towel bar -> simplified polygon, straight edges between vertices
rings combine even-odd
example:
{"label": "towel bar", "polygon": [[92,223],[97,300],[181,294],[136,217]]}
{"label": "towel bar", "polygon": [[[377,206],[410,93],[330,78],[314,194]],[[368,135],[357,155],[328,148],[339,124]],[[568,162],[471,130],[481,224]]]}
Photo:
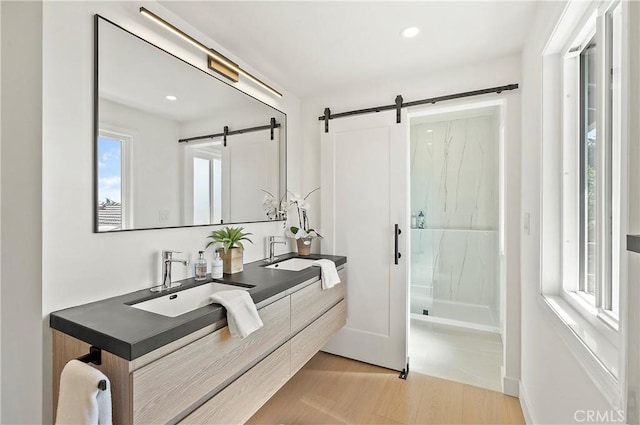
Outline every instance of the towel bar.
{"label": "towel bar", "polygon": [[[89,353],[83,356],[76,358],[76,360],[86,363],[92,363],[96,365],[101,365],[101,350],[97,348],[92,346]],[[98,384],[98,388],[103,391],[106,390],[107,386],[106,380],[100,380]]]}

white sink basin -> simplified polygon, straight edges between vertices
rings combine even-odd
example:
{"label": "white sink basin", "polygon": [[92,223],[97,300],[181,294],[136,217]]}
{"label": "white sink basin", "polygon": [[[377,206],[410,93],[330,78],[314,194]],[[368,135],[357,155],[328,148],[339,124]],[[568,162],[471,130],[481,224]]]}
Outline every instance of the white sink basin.
{"label": "white sink basin", "polygon": [[212,282],[195,287],[131,305],[131,307],[151,312],[169,317],[175,317],[212,303],[209,298],[213,293],[228,290],[248,290],[251,288]]}
{"label": "white sink basin", "polygon": [[310,259],[292,258],[287,260],[285,260],[265,267],[267,268],[291,271],[299,271],[311,267],[313,262],[317,260]]}

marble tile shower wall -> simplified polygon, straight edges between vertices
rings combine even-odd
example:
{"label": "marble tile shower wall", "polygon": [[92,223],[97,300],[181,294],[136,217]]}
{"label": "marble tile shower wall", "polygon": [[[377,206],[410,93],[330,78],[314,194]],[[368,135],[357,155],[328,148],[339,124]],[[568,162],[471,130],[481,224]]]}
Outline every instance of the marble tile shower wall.
{"label": "marble tile shower wall", "polygon": [[[411,271],[412,299],[415,313],[421,313],[424,308],[431,309],[430,297],[439,300],[486,306],[495,310],[496,293],[498,280],[496,274],[496,245],[497,233],[493,231],[485,231],[414,229],[412,233],[412,267]],[[432,313],[438,315],[437,308]],[[465,320],[461,317],[456,320]],[[426,306],[420,306],[423,302]]]}
{"label": "marble tile shower wall", "polygon": [[422,299],[426,309],[430,306],[432,299],[485,306],[492,310],[497,321],[498,270],[499,152],[499,115],[493,114],[417,124],[411,125],[411,212],[417,214],[421,211],[425,214],[424,229],[412,229],[411,291],[412,306],[417,307]]}

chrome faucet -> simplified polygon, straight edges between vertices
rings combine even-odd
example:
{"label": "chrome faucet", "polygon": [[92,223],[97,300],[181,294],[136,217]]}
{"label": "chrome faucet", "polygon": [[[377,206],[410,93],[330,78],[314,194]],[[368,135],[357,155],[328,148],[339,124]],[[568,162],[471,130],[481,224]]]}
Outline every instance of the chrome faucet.
{"label": "chrome faucet", "polygon": [[277,244],[286,244],[287,242],[283,240],[279,241],[275,239],[280,237],[278,236],[269,236],[268,238],[269,252],[269,257],[268,262],[271,263],[278,259],[275,255],[274,250],[274,245]]}
{"label": "chrome faucet", "polygon": [[162,284],[151,288],[151,291],[156,292],[161,292],[172,288],[180,285],[180,283],[172,284],[171,277],[172,267],[172,263],[176,262],[181,263],[185,266],[189,266],[189,261],[185,260],[173,259],[172,255],[175,253],[182,253],[178,251],[163,250],[162,253]]}

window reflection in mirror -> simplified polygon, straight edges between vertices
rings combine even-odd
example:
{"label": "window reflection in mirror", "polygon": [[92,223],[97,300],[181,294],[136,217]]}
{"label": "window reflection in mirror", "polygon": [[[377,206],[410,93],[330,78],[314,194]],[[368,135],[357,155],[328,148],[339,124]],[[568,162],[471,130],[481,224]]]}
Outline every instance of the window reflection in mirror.
{"label": "window reflection in mirror", "polygon": [[97,153],[98,157],[98,225],[99,231],[109,231],[127,229],[130,225],[129,221],[130,215],[127,211],[131,208],[128,189],[129,183],[128,178],[130,174],[128,158],[130,154],[132,139],[130,135],[118,134],[101,130],[98,137]]}
{"label": "window reflection in mirror", "polygon": [[213,211],[213,203],[214,193],[212,193],[213,184],[212,159],[208,159],[195,157],[193,165],[194,169],[193,185],[194,197],[193,224],[205,224],[215,222]]}
{"label": "window reflection in mirror", "polygon": [[[274,219],[264,211],[262,203],[266,191],[281,199],[286,186],[286,115],[136,36],[103,18],[97,17],[97,46],[96,106],[97,110],[95,160],[96,168],[96,232],[266,221]],[[237,133],[238,130],[270,125],[273,117],[278,127]],[[225,126],[230,134],[223,138]]]}

